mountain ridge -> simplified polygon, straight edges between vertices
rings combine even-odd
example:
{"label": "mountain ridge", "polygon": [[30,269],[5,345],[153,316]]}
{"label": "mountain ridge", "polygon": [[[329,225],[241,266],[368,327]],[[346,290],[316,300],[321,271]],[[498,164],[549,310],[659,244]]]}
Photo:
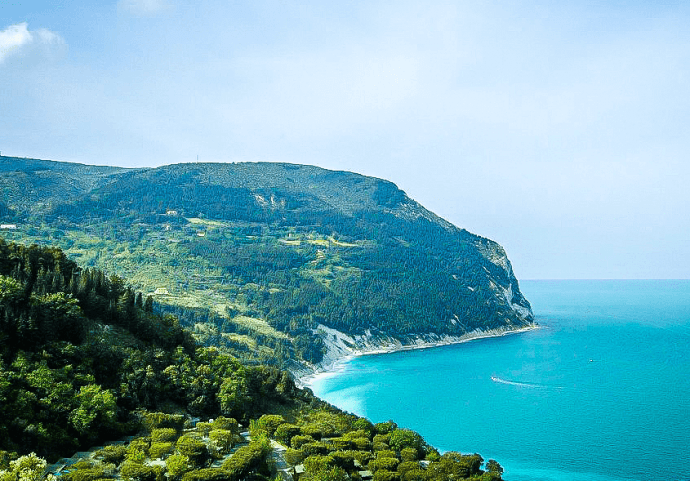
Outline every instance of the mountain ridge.
{"label": "mountain ridge", "polygon": [[[476,330],[519,329],[533,324],[532,308],[522,294],[504,249],[497,243],[457,227],[421,206],[390,181],[352,173],[296,164],[272,163],[192,163],[133,169],[0,157],[1,221],[22,221],[17,231],[3,232],[12,239],[27,242],[54,241],[69,254],[91,266],[110,270],[134,280],[140,288],[156,294],[161,309],[176,309],[206,342],[309,365],[320,363],[328,348],[319,324],[351,336],[369,332],[403,342],[419,335],[461,336]],[[23,197],[20,188],[30,186],[30,195]]]}

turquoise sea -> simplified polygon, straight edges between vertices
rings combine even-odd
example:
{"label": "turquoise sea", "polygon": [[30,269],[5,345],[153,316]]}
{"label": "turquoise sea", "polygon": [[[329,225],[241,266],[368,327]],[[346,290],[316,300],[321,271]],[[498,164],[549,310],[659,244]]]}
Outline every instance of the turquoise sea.
{"label": "turquoise sea", "polygon": [[690,280],[524,281],[519,286],[532,304],[540,330],[430,349],[358,357],[346,363],[341,371],[319,379],[311,386],[317,395],[346,410],[378,422],[393,419],[401,426],[416,430],[430,443],[443,451],[478,452],[486,459],[495,458],[504,468],[506,481],[578,481],[677,480],[690,479]]}

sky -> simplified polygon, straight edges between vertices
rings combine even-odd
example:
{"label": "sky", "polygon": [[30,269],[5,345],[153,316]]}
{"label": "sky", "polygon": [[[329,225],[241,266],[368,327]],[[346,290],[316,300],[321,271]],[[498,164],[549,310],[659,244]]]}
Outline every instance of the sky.
{"label": "sky", "polygon": [[49,2],[1,0],[0,5],[0,152],[5,155],[128,167],[154,166],[192,161],[225,162],[254,161],[303,163],[390,179],[418,202],[451,222],[504,245],[518,279],[690,278],[690,3],[681,1],[386,1],[230,1],[134,0]]}

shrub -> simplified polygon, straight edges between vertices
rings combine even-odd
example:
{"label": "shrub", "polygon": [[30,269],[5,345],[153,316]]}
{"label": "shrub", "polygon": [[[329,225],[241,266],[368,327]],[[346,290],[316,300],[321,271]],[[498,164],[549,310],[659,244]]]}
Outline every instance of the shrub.
{"label": "shrub", "polygon": [[7,451],[1,450],[0,451],[0,470],[6,470],[9,468],[10,464],[9,464],[11,459],[14,459],[13,454],[16,455],[16,453],[11,453]]}
{"label": "shrub", "polygon": [[232,418],[228,418],[221,416],[217,417],[219,418],[214,419],[213,423],[213,429],[217,429],[228,430],[235,434],[239,434],[239,424],[236,420]]}
{"label": "shrub", "polygon": [[332,451],[336,451],[349,450],[353,448],[354,444],[353,442],[349,440],[342,437],[334,438],[328,440],[329,450]]}
{"label": "shrub", "polygon": [[240,448],[229,458],[224,462],[222,467],[238,479],[244,478],[250,473],[259,467],[271,450],[270,445],[267,439],[258,439],[253,441],[248,445]]}
{"label": "shrub", "polygon": [[478,478],[472,478],[475,479],[479,479],[479,481],[503,481],[503,480],[499,474],[492,472],[488,472],[488,471],[484,473]]}
{"label": "shrub", "polygon": [[394,430],[397,429],[397,424],[391,420],[388,420],[390,421],[375,424],[374,427],[377,433],[382,434],[386,434],[390,433]]}
{"label": "shrub", "polygon": [[172,428],[156,428],[151,431],[151,440],[153,443],[158,442],[174,442],[178,437],[177,431]]}
{"label": "shrub", "polygon": [[320,439],[334,436],[336,433],[336,429],[332,425],[324,423],[312,423],[304,426],[301,428],[302,434],[309,435],[318,440]]}
{"label": "shrub", "polygon": [[300,480],[305,481],[348,481],[351,479],[348,475],[346,471],[341,468],[337,467],[327,467],[315,472],[307,473],[300,477]]}
{"label": "shrub", "polygon": [[213,450],[213,454],[218,455],[222,455],[226,454],[231,450],[235,436],[232,431],[224,429],[215,429],[209,432],[209,449]]}
{"label": "shrub", "polygon": [[358,451],[353,451],[353,455],[356,460],[363,466],[366,466],[369,462],[370,461],[375,458],[374,454],[368,451],[356,450]]}
{"label": "shrub", "polygon": [[136,450],[147,451],[150,444],[150,440],[145,437],[137,437],[132,440],[127,446],[128,451],[132,450]]}
{"label": "shrub", "polygon": [[300,427],[296,425],[288,423],[284,423],[279,425],[275,431],[275,439],[289,447],[291,438],[301,433]]}
{"label": "shrub", "polygon": [[148,413],[150,412],[144,412],[142,416],[143,417],[142,421],[146,429],[150,432],[157,428],[172,428],[178,432],[182,430],[185,422],[185,417],[182,415],[175,415],[158,412]]}
{"label": "shrub", "polygon": [[339,435],[352,430],[352,422],[357,419],[354,416],[342,413],[339,413],[327,410],[320,410],[309,414],[307,421],[312,424],[320,426],[324,431],[324,436],[327,437],[338,434]]}
{"label": "shrub", "polygon": [[189,460],[186,456],[179,454],[173,454],[167,458],[165,462],[168,476],[174,479],[178,478],[191,469]]}
{"label": "shrub", "polygon": [[297,435],[293,437],[292,438],[290,442],[291,447],[295,449],[299,449],[305,444],[314,442],[314,438],[310,436],[306,435]]}
{"label": "shrub", "polygon": [[123,445],[110,445],[112,446],[107,446],[97,451],[94,455],[95,458],[100,459],[104,462],[109,464],[113,464],[117,466],[122,463],[127,453],[127,447]]}
{"label": "shrub", "polygon": [[490,459],[486,464],[486,471],[490,473],[497,474],[500,478],[500,476],[504,471],[504,470],[496,460]]}
{"label": "shrub", "polygon": [[318,455],[311,455],[306,458],[303,463],[306,472],[312,474],[317,473],[321,471],[327,470],[335,466],[335,463],[332,457],[328,456]]}
{"label": "shrub", "polygon": [[324,442],[318,441],[319,442],[307,443],[302,446],[302,450],[306,456],[319,455],[326,455],[329,451],[328,446]]}
{"label": "shrub", "polygon": [[305,474],[299,478],[300,480],[309,481],[348,481],[351,479],[345,470],[337,466],[332,465],[328,458],[318,457],[312,457],[305,460]]}
{"label": "shrub", "polygon": [[320,440],[322,436],[322,430],[318,425],[314,424],[309,424],[302,426],[301,431],[303,435],[307,435],[311,437],[316,440]]}
{"label": "shrub", "polygon": [[396,429],[391,432],[388,444],[397,451],[400,451],[405,448],[412,448],[417,451],[418,455],[422,455],[425,451],[426,443],[420,434],[408,429]]}
{"label": "shrub", "polygon": [[284,452],[284,457],[287,463],[294,466],[302,463],[306,456],[302,450],[298,449],[289,448]]}
{"label": "shrub", "polygon": [[340,451],[332,452],[330,455],[335,465],[344,469],[348,471],[354,470],[355,466],[355,451],[350,450],[348,451]]}
{"label": "shrub", "polygon": [[374,436],[373,441],[375,443],[384,443],[388,444],[390,439],[390,434],[378,434]]}
{"label": "shrub", "polygon": [[362,430],[370,434],[375,430],[375,428],[374,424],[369,421],[368,419],[364,418],[358,418],[352,425],[354,429],[358,430]]}
{"label": "shrub", "polygon": [[390,450],[381,450],[376,453],[376,458],[397,458],[397,454],[394,451]]}
{"label": "shrub", "polygon": [[166,455],[171,453],[173,449],[173,443],[169,442],[153,442],[149,449],[149,454],[150,458],[155,459],[161,458]]}
{"label": "shrub", "polygon": [[419,467],[411,469],[404,472],[400,472],[400,477],[401,481],[427,481],[427,476],[425,470]]}
{"label": "shrub", "polygon": [[371,471],[377,471],[381,469],[394,471],[400,462],[397,458],[391,457],[382,457],[370,461],[368,466]]}
{"label": "shrub", "polygon": [[383,469],[374,473],[373,480],[376,481],[399,481],[400,479],[398,473]]}
{"label": "shrub", "polygon": [[258,419],[257,424],[258,429],[265,431],[269,436],[273,436],[276,430],[281,424],[285,423],[285,419],[280,415],[276,415],[264,414]]}
{"label": "shrub", "polygon": [[150,445],[149,441],[145,438],[140,437],[133,439],[127,447],[125,459],[128,461],[139,463],[143,463],[146,459],[148,450]]}
{"label": "shrub", "polygon": [[68,473],[66,473],[62,476],[68,481],[94,481],[98,479],[105,478],[112,474],[108,472],[102,467],[83,467],[74,469],[74,464],[72,468]]}
{"label": "shrub", "polygon": [[389,448],[388,444],[380,442],[374,442],[373,445],[373,449],[375,452],[385,450],[389,450]]}
{"label": "shrub", "polygon": [[403,461],[416,461],[418,458],[418,452],[416,449],[412,448],[405,448],[400,451],[400,456]]}
{"label": "shrub", "polygon": [[182,478],[182,481],[236,481],[232,474],[223,469],[217,468],[205,468],[186,473]]}
{"label": "shrub", "polygon": [[183,435],[177,441],[176,446],[180,453],[188,458],[193,465],[197,467],[203,466],[208,458],[208,451],[205,444],[201,440],[189,435]]}
{"label": "shrub", "polygon": [[418,470],[420,469],[420,465],[419,462],[415,461],[404,461],[400,463],[399,463],[397,467],[397,470],[401,475],[409,471]]}
{"label": "shrub", "polygon": [[371,451],[373,448],[373,444],[369,439],[365,438],[356,438],[351,440],[353,445],[356,450],[367,451]]}
{"label": "shrub", "polygon": [[427,446],[425,457],[426,460],[434,462],[439,460],[441,456],[437,449]]}
{"label": "shrub", "polygon": [[455,452],[448,452],[443,454],[437,462],[433,463],[429,466],[427,471],[431,479],[466,478],[483,473],[480,468],[483,461],[482,457],[478,454],[470,455],[465,455]]}
{"label": "shrub", "polygon": [[[4,471],[0,471],[0,478],[3,481],[9,480],[32,481],[39,481],[43,479],[43,474],[47,464],[45,460],[39,457],[34,452],[28,455],[22,456],[15,460],[9,462],[9,470]],[[53,481],[57,478],[53,474],[49,481]]]}
{"label": "shrub", "polygon": [[128,481],[162,481],[163,477],[163,469],[159,466],[154,467],[127,460],[123,464],[120,470],[120,474],[122,478]]}
{"label": "shrub", "polygon": [[204,436],[208,436],[209,432],[213,428],[213,424],[208,422],[198,422],[196,425],[196,430],[201,434]]}

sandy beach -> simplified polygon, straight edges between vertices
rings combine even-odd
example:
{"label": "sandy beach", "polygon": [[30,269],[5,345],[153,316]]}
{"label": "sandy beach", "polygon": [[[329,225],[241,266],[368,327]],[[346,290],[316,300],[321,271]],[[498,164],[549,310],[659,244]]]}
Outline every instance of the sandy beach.
{"label": "sandy beach", "polygon": [[477,330],[461,336],[446,336],[434,341],[428,341],[421,339],[409,344],[403,344],[397,340],[384,341],[378,345],[369,345],[359,348],[350,348],[335,359],[331,357],[315,367],[312,371],[307,371],[295,376],[295,380],[298,386],[311,388],[315,384],[329,377],[336,375],[344,370],[348,362],[356,357],[370,355],[377,355],[403,351],[425,349],[464,343],[480,339],[499,337],[516,334],[538,329],[542,326],[534,324],[518,329],[495,329],[483,331]]}

